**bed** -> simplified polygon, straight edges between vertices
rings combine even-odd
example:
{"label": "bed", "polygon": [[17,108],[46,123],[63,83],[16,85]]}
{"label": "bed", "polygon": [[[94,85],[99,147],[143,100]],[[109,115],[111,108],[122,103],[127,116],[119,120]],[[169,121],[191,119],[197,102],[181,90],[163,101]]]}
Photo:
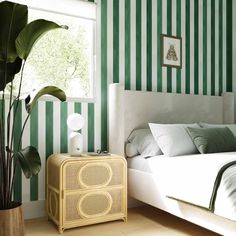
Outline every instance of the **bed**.
{"label": "bed", "polygon": [[[146,128],[149,123],[162,123],[166,124],[177,123],[184,123],[203,122],[215,124],[230,124],[234,123],[234,98],[233,93],[225,93],[221,96],[192,95],[165,93],[138,91],[126,91],[121,84],[111,84],[109,88],[109,152],[125,155],[124,151],[125,143],[132,130],[139,128]],[[128,191],[129,197],[135,199],[153,206],[196,224],[223,235],[236,235],[236,222],[215,214],[203,208],[196,206],[168,197],[161,192],[155,177],[151,172],[136,168],[128,168]]]}

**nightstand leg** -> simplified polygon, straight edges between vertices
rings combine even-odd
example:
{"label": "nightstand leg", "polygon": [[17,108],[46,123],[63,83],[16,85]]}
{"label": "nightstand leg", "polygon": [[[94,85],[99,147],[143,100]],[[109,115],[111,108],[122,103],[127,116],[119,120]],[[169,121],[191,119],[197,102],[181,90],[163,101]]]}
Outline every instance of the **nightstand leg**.
{"label": "nightstand leg", "polygon": [[63,234],[64,230],[65,229],[59,226],[58,228],[59,234]]}

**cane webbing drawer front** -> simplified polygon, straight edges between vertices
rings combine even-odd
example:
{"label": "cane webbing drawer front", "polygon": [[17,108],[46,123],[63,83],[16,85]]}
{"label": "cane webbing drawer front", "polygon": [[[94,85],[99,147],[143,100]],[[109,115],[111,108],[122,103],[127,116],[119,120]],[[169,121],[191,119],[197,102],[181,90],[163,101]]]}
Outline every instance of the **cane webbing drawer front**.
{"label": "cane webbing drawer front", "polygon": [[83,193],[70,194],[65,196],[65,223],[75,220],[86,219],[91,219],[108,216],[108,217],[113,214],[125,214],[122,210],[122,189],[116,188],[109,190],[105,189],[96,191],[90,191]]}
{"label": "cane webbing drawer front", "polygon": [[69,190],[78,189],[82,189],[102,187],[122,184],[122,160],[117,159],[113,160],[109,160],[105,161],[100,160],[91,162],[92,161],[82,161],[75,163],[70,163],[66,164],[65,169],[65,189]]}
{"label": "cane webbing drawer front", "polygon": [[114,155],[103,157],[80,157],[74,158],[64,154],[56,154],[58,155],[53,155],[48,159],[47,166],[47,210],[49,218],[53,220],[58,225],[60,233],[62,233],[64,229],[78,226],[91,224],[113,220],[120,219],[126,220],[127,216],[127,170],[125,158]]}
{"label": "cane webbing drawer front", "polygon": [[48,189],[48,213],[50,216],[51,217],[55,219],[55,221],[59,222],[59,205],[60,201],[59,198],[59,194],[52,190],[53,189]]}

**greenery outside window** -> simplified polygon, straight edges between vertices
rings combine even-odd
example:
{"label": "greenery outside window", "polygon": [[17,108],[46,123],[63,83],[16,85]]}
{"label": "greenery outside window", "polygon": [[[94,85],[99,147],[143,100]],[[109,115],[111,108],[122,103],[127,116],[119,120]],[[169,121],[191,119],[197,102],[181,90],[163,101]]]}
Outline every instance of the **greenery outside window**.
{"label": "greenery outside window", "polygon": [[[41,18],[53,21],[60,25],[67,25],[70,29],[66,31],[60,30],[55,30],[43,36],[44,40],[39,41],[32,51],[27,60],[24,71],[24,83],[22,87],[22,95],[27,94],[31,91],[52,84],[64,90],[67,95],[68,100],[92,100],[95,96],[94,82],[95,80],[95,37],[96,15],[94,16],[94,8],[95,4],[79,1],[66,0],[67,4],[67,10],[62,6],[58,8],[54,6],[64,0],[57,1],[53,0],[53,10],[48,4],[44,5],[42,1],[38,1],[38,6],[31,6],[30,1],[27,3],[29,7],[29,21]],[[91,11],[93,15],[91,18],[88,6],[87,10],[87,15],[81,15],[79,9],[83,3],[92,6]],[[20,77],[18,73],[14,82],[14,90],[18,92]],[[77,13],[75,10],[76,6],[78,9]],[[69,5],[71,8],[71,12],[68,7]]]}

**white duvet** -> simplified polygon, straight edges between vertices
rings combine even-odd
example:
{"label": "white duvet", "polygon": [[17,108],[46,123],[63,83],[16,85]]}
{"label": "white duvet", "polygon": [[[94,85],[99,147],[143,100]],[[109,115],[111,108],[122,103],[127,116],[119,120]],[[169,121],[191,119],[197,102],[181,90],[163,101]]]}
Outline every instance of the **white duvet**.
{"label": "white duvet", "polygon": [[[162,190],[166,196],[187,202],[208,209],[216,177],[222,166],[229,162],[236,160],[236,152],[228,152],[226,153],[202,154],[174,157],[157,157],[147,160],[152,173],[158,178],[158,182],[160,181]],[[227,194],[225,194],[224,186],[220,185],[215,204],[215,213],[230,219],[236,220],[236,209],[233,209],[231,203],[227,204]]]}

